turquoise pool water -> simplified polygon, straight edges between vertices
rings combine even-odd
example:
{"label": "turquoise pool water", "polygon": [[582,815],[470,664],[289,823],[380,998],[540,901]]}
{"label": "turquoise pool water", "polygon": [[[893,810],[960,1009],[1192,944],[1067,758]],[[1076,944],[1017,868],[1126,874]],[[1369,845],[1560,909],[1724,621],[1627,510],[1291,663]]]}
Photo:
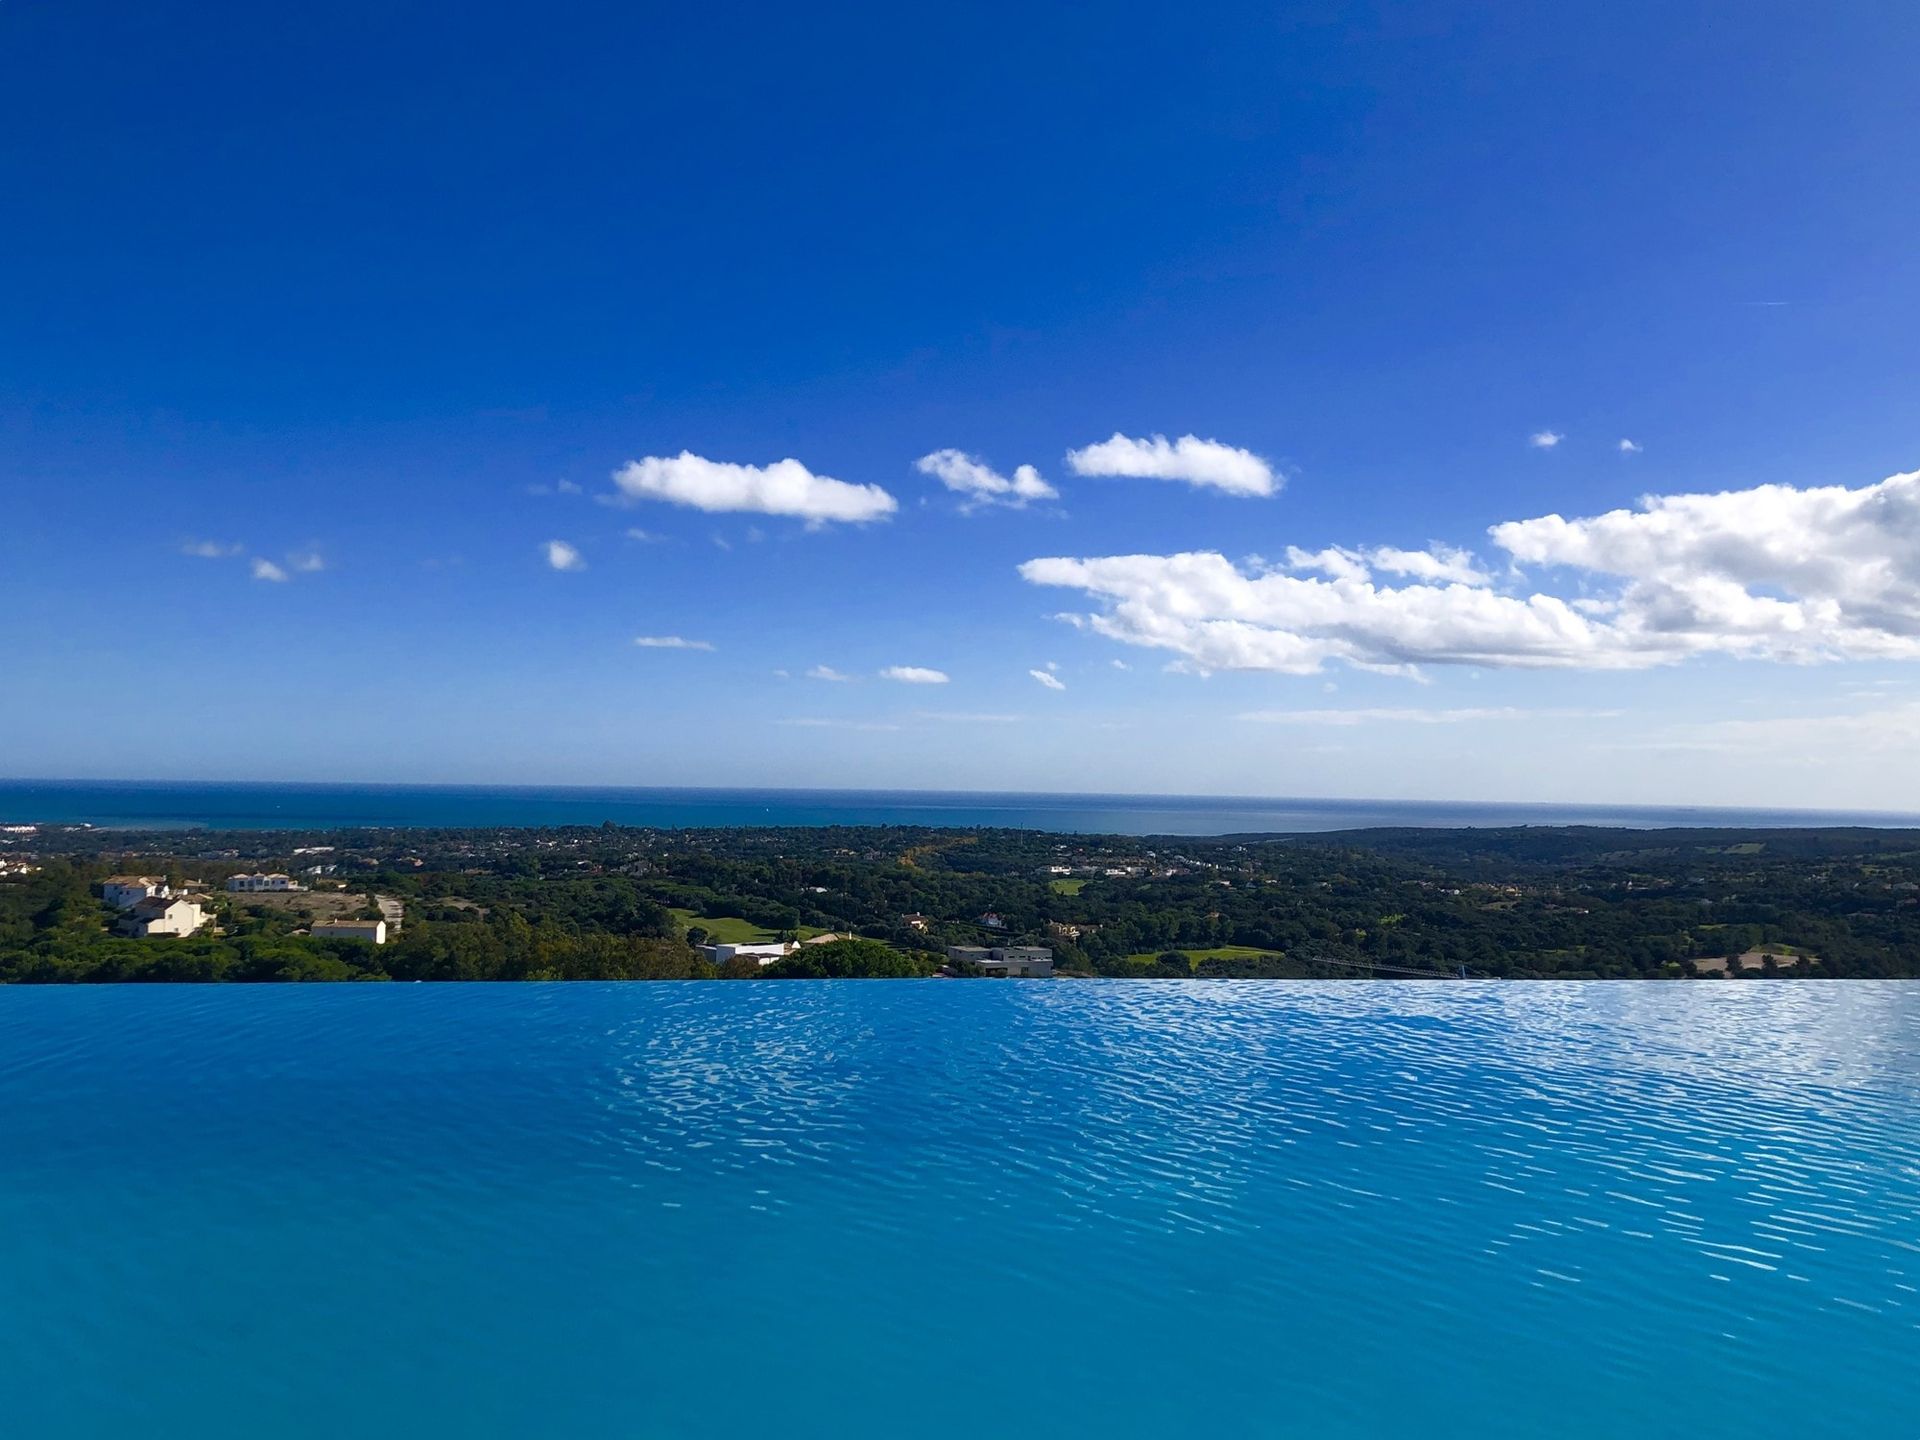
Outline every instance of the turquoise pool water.
{"label": "turquoise pool water", "polygon": [[1786,982],[1684,985],[856,982],[852,983],[0,990],[0,1413],[7,1434],[25,1436],[1690,1436],[1913,1435],[1920,1347],[1920,985]]}

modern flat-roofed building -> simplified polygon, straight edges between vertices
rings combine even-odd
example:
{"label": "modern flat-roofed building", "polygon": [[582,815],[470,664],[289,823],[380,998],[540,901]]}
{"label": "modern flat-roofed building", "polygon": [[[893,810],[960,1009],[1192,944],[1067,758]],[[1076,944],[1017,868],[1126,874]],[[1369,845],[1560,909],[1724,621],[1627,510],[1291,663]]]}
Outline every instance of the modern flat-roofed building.
{"label": "modern flat-roofed building", "polygon": [[166,883],[157,877],[119,875],[110,877],[103,882],[103,898],[118,909],[129,909],[143,899],[167,896],[170,892]]}
{"label": "modern flat-roofed building", "polygon": [[756,960],[763,967],[774,963],[790,954],[796,947],[790,942],[769,943],[721,943],[704,945],[697,947],[702,956],[717,965],[736,958],[748,958]]}
{"label": "modern flat-roofed building", "polygon": [[1030,946],[949,946],[946,952],[949,961],[973,966],[992,974],[1034,978],[1051,977],[1054,972],[1051,950],[1044,947]]}
{"label": "modern flat-roofed building", "polygon": [[387,927],[385,919],[375,920],[336,919],[313,922],[308,931],[313,938],[363,940],[378,946],[387,942]]}
{"label": "modern flat-roofed building", "polygon": [[245,874],[230,876],[226,882],[226,889],[230,892],[240,893],[297,891],[302,887],[288,875],[278,872],[269,874]]}

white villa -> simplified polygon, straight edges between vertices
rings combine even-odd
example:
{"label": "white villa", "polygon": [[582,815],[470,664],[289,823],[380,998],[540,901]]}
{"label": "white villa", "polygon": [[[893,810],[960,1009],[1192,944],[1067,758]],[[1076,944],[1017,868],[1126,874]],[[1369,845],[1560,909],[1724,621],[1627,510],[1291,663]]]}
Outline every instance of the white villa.
{"label": "white villa", "polygon": [[797,948],[792,942],[754,943],[708,944],[697,947],[702,956],[717,965],[736,958],[753,958],[763,967],[784,958]]}
{"label": "white villa", "polygon": [[143,876],[115,875],[107,878],[103,883],[103,898],[117,909],[127,909],[150,897],[166,897],[171,893],[167,884],[157,877]]}
{"label": "white villa", "polygon": [[161,936],[191,936],[204,925],[208,917],[197,902],[183,898],[160,895],[143,898],[131,906],[117,926],[120,933],[138,938]]}
{"label": "white villa", "polygon": [[269,874],[245,874],[230,876],[226,882],[226,891],[239,893],[256,892],[283,892],[296,891],[303,888],[288,875],[278,872]]}
{"label": "white villa", "polygon": [[314,938],[364,940],[378,946],[387,942],[387,925],[385,920],[368,920],[336,919],[313,922],[308,933]]}

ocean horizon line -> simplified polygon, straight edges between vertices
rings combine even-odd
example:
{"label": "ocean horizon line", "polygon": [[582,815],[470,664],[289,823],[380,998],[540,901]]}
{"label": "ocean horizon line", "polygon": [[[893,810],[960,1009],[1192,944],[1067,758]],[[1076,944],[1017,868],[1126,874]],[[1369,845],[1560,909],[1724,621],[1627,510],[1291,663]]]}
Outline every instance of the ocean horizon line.
{"label": "ocean horizon line", "polygon": [[0,778],[0,824],[91,825],[103,829],[536,828],[613,823],[642,828],[680,829],[908,825],[926,828],[1006,828],[1073,833],[1204,835],[1322,833],[1338,830],[1407,827],[1501,828],[1525,825],[1600,825],[1618,828],[1920,828],[1920,814],[1845,808],[1481,800],[1402,800],[1362,797],[733,786],[549,785],[514,783]]}

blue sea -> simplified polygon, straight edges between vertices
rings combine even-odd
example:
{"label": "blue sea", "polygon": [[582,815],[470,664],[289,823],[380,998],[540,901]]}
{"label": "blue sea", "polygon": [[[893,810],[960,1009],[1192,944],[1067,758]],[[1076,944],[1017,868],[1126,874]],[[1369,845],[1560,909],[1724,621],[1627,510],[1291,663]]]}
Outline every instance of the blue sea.
{"label": "blue sea", "polygon": [[70,823],[115,828],[320,829],[330,828],[621,825],[661,827],[883,825],[1014,828],[1085,834],[1196,835],[1321,832],[1365,827],[1563,825],[1773,827],[1823,825],[1920,826],[1920,816],[1880,812],[1312,799],[832,790],[515,787],[0,780],[0,823]]}
{"label": "blue sea", "polygon": [[1880,1437],[1913,1435],[1920,1336],[1920,987],[1878,982],[1702,984],[931,982],[14,989],[0,992],[0,1409],[18,1437],[880,1437],[1081,1436]]}

